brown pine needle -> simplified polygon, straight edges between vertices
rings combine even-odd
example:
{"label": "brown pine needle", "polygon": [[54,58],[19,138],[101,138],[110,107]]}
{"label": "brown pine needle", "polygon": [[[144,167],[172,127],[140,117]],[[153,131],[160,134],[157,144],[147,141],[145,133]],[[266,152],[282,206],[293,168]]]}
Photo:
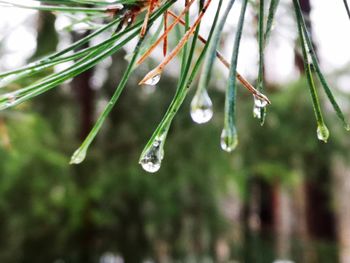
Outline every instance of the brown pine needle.
{"label": "brown pine needle", "polygon": [[179,52],[188,40],[189,38],[194,32],[201,21],[205,13],[212,1],[213,0],[208,0],[198,16],[195,22],[194,23],[185,34],[182,38],[179,43],[169,55],[153,70],[148,73],[139,83],[139,85],[145,84],[146,83],[151,79],[162,73],[162,72],[164,68]]}
{"label": "brown pine needle", "polygon": [[146,32],[148,25],[149,19],[153,11],[157,0],[150,0],[145,18],[143,25],[141,29],[141,33],[140,34],[142,38],[146,33]]}
{"label": "brown pine needle", "polygon": [[[164,37],[163,48],[163,53],[164,57],[165,57],[167,53],[168,41],[168,36],[166,35],[165,39]],[[165,12],[164,15],[164,32],[166,32],[168,28],[168,12]]]}
{"label": "brown pine needle", "polygon": [[191,0],[191,1],[185,8],[181,13],[175,20],[167,29],[157,40],[148,50],[137,62],[138,66],[139,65],[145,61],[149,56],[152,52],[158,45],[160,43],[166,38],[167,38],[168,33],[177,25],[181,18],[182,17],[187,13],[190,7],[196,0]]}

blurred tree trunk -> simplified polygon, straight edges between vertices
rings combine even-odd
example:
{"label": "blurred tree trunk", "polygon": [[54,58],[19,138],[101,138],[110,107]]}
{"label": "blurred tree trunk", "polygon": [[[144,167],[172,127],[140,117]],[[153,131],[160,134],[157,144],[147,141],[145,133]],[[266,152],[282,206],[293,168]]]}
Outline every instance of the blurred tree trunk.
{"label": "blurred tree trunk", "polygon": [[33,59],[43,57],[43,56],[53,52],[56,50],[58,42],[58,36],[55,30],[55,25],[54,27],[55,21],[56,19],[54,15],[48,12],[40,12],[38,16],[37,29],[37,47],[35,52],[32,57]]}
{"label": "blurred tree trunk", "polygon": [[337,223],[337,234],[339,245],[339,263],[346,263],[350,262],[350,204],[349,200],[350,192],[349,174],[350,174],[349,157],[335,156],[333,158],[333,169],[334,177],[333,190],[334,194]]}
{"label": "blurred tree trunk", "polygon": [[292,221],[292,216],[293,214],[291,206],[291,196],[289,191],[287,187],[285,187],[278,182],[274,188],[273,197],[274,203],[273,207],[275,208],[274,215],[274,222],[275,228],[274,230],[276,234],[275,244],[276,248],[276,254],[278,259],[290,259],[291,257]]}
{"label": "blurred tree trunk", "polygon": [[[57,50],[58,40],[58,36],[55,29],[55,23],[56,19],[54,15],[48,12],[39,12],[37,26],[37,46],[35,51],[31,59],[32,60],[38,59],[48,54],[52,53]],[[58,128],[60,126],[55,126],[58,122],[54,122],[60,118],[56,118],[57,111],[56,107],[59,107],[61,97],[59,91],[55,96],[51,96],[51,92],[47,92],[38,97],[36,102],[34,105],[35,109],[43,116],[47,117],[48,121],[50,121],[50,124],[54,126],[54,128]],[[48,69],[47,72],[52,74],[53,70],[52,69]]]}
{"label": "blurred tree trunk", "polygon": [[304,171],[300,168],[298,168],[301,180],[295,187],[292,194],[294,202],[293,201],[294,207],[294,211],[295,211],[293,219],[295,220],[294,224],[294,228],[298,249],[301,251],[299,259],[303,262],[310,262],[314,257],[314,253],[311,247],[311,240],[307,223],[307,217],[306,215],[307,209],[306,192],[304,186],[305,175]]}
{"label": "blurred tree trunk", "polygon": [[[94,92],[90,84],[93,71],[89,70],[76,77],[71,83],[72,88],[76,95],[76,100],[77,104],[80,109],[80,115],[78,118],[80,125],[75,126],[78,129],[80,141],[82,141],[89,132],[93,124],[94,108]],[[75,234],[73,245],[66,244],[72,250],[76,250],[75,252],[71,251],[71,253],[76,254],[78,262],[85,262],[83,263],[96,262],[93,259],[94,251],[94,237],[95,229],[91,217],[92,200],[89,199],[84,202],[85,205],[82,214],[82,223]],[[41,57],[55,51],[58,43],[58,37],[54,27],[55,17],[53,14],[46,12],[40,12],[38,22],[37,49],[32,59]],[[61,113],[62,103],[64,96],[60,90],[56,88],[54,97],[50,92],[41,95],[35,103],[35,107],[41,115],[46,117],[53,129],[57,131],[57,135],[61,132],[64,125]],[[81,171],[82,167],[75,167],[76,177],[76,186],[81,192],[81,196],[87,196],[84,192],[85,187],[91,179],[88,175],[92,174]],[[81,35],[73,34],[73,42],[82,37]],[[60,255],[64,257],[69,255]]]}
{"label": "blurred tree trunk", "polygon": [[[261,245],[260,243],[262,239],[261,234],[262,228],[262,216],[261,212],[262,208],[262,197],[269,198],[269,193],[264,191],[262,192],[261,186],[262,184],[258,177],[254,176],[250,176],[247,180],[246,193],[246,204],[243,209],[244,240],[244,246],[243,253],[244,262],[260,262],[262,261],[260,253]],[[265,212],[264,218],[267,214]],[[266,227],[267,223],[263,226]]]}
{"label": "blurred tree trunk", "polygon": [[[76,96],[76,99],[79,105],[80,110],[80,114],[79,118],[80,122],[80,127],[79,136],[81,141],[83,141],[90,131],[93,125],[94,121],[94,110],[95,92],[91,85],[91,80],[93,75],[93,71],[94,70],[90,69],[77,76],[72,82],[72,86]],[[75,37],[74,42],[82,37]],[[84,34],[85,37],[88,34]],[[89,46],[85,46],[86,49]]]}
{"label": "blurred tree trunk", "polygon": [[[85,186],[89,185],[93,179],[92,177],[92,173],[85,172],[86,167],[80,166],[75,167],[76,185],[82,195],[86,197],[84,204],[82,215],[82,220],[80,228],[76,234],[76,237],[78,241],[79,255],[79,262],[89,263],[95,262],[94,256],[96,253],[95,242],[96,236],[95,238],[96,227],[92,218],[92,212],[94,204],[90,196],[84,193]],[[76,100],[80,113],[78,119],[80,123],[78,130],[79,134],[79,140],[82,142],[89,133],[93,125],[94,119],[95,92],[94,91],[91,84],[91,80],[93,75],[93,69],[91,69],[86,71],[74,78],[71,85],[76,98]],[[88,31],[83,34],[72,33],[73,39],[74,42],[91,33]],[[89,44],[84,45],[80,48],[88,48]]]}

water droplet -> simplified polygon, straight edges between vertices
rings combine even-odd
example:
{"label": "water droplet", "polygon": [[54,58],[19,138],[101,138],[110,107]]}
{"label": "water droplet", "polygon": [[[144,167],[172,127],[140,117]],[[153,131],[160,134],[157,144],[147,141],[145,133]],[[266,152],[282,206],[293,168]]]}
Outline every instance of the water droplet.
{"label": "water droplet", "polygon": [[238,139],[237,132],[235,127],[231,127],[233,128],[225,128],[222,130],[221,137],[221,147],[224,151],[229,152],[231,152],[237,147],[238,143]]}
{"label": "water droplet", "polygon": [[103,254],[100,258],[99,263],[124,263],[124,262],[123,258],[116,254],[114,254],[111,252],[107,252]]}
{"label": "water droplet", "polygon": [[7,102],[10,106],[14,104],[16,101],[16,94],[12,93],[9,93],[7,96]]}
{"label": "water droplet", "polygon": [[350,131],[350,124],[347,124],[344,126],[346,131]]}
{"label": "water droplet", "polygon": [[146,81],[145,82],[146,85],[149,85],[154,86],[158,84],[160,80],[161,76],[162,75],[158,74],[154,76]]}
{"label": "water droplet", "polygon": [[204,88],[202,91],[195,95],[191,103],[191,109],[190,114],[193,121],[199,124],[208,123],[206,122],[210,121],[213,115],[213,105],[211,100],[206,90]]}
{"label": "water droplet", "polygon": [[35,62],[31,64],[28,65],[30,65],[39,66],[37,65],[48,63],[52,61],[52,58],[48,57],[45,57],[43,58],[39,61]]}
{"label": "water droplet", "polygon": [[261,108],[256,106],[257,105],[254,105],[253,110],[253,114],[254,118],[262,119],[261,118]]}
{"label": "water droplet", "polygon": [[260,120],[260,124],[263,125],[264,123],[266,111],[265,109],[268,104],[268,102],[259,97],[255,95],[253,95],[254,102],[253,113],[254,118],[256,118]]}
{"label": "water droplet", "polygon": [[325,124],[321,125],[320,124],[317,128],[317,138],[322,141],[326,143],[328,141],[329,135],[329,131]]}
{"label": "water droplet", "polygon": [[144,170],[150,173],[154,173],[158,171],[160,169],[162,160],[164,156],[163,143],[164,145],[165,136],[162,136],[157,138],[149,148],[144,151],[141,157],[139,162]]}
{"label": "water droplet", "polygon": [[70,164],[79,164],[83,162],[85,160],[87,152],[87,149],[83,148],[78,148],[73,154],[70,161]]}
{"label": "water droplet", "polygon": [[262,108],[266,107],[268,103],[266,103],[268,102],[255,95],[253,95],[254,99],[254,105],[257,107]]}
{"label": "water droplet", "polygon": [[1,99],[0,97],[0,110],[2,110],[10,107],[15,105],[16,101],[17,98],[15,93],[7,93],[9,94],[5,94]]}

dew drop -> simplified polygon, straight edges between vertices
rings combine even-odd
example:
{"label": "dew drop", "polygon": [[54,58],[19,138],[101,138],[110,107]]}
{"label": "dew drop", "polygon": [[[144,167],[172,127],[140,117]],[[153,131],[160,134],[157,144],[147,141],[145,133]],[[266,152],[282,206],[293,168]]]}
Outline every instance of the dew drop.
{"label": "dew drop", "polygon": [[70,164],[79,164],[83,162],[85,160],[87,152],[87,149],[84,149],[78,148],[73,154],[70,161]]}
{"label": "dew drop", "polygon": [[322,141],[326,143],[328,141],[329,135],[329,131],[325,124],[321,125],[319,125],[317,129],[317,138]]}
{"label": "dew drop", "polygon": [[146,149],[142,155],[139,162],[144,170],[150,173],[154,173],[158,171],[160,169],[162,160],[164,156],[164,152],[163,147],[165,136],[163,137],[158,137],[148,149]]}
{"label": "dew drop", "polygon": [[213,105],[211,100],[206,90],[204,88],[202,91],[195,95],[191,103],[191,109],[190,114],[193,121],[199,124],[201,124],[206,123],[210,121],[213,115]]}
{"label": "dew drop", "polygon": [[154,76],[146,81],[145,84],[148,85],[154,86],[158,84],[160,80],[161,76],[162,75],[158,74]]}
{"label": "dew drop", "polygon": [[231,127],[233,128],[225,128],[222,130],[221,137],[221,147],[224,151],[228,152],[232,152],[237,147],[238,143],[238,139],[237,132],[235,127]]}

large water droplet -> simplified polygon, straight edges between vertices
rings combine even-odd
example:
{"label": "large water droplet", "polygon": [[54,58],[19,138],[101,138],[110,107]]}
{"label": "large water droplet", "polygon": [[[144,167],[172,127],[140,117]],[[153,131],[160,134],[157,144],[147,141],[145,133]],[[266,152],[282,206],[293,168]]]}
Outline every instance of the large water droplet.
{"label": "large water droplet", "polygon": [[320,124],[317,128],[317,138],[322,141],[326,143],[328,141],[329,135],[329,131],[325,124],[321,125]]}
{"label": "large water droplet", "polygon": [[87,152],[87,149],[78,148],[73,154],[70,161],[70,164],[79,164],[83,162],[85,160]]}
{"label": "large water droplet", "polygon": [[162,160],[164,156],[163,143],[164,143],[165,135],[164,137],[160,137],[156,139],[150,147],[144,151],[141,157],[139,162],[144,170],[150,173],[154,173],[158,171],[160,169]]}
{"label": "large water droplet", "polygon": [[146,81],[145,82],[146,85],[149,85],[154,86],[158,84],[160,80],[161,76],[162,75],[158,74],[154,76]]}
{"label": "large water droplet", "polygon": [[233,128],[225,128],[222,130],[221,137],[221,147],[224,151],[229,152],[231,152],[237,147],[238,143],[238,139],[237,132],[235,127],[231,127]]}
{"label": "large water droplet", "polygon": [[206,90],[204,88],[202,91],[195,95],[191,103],[191,109],[190,114],[193,121],[199,124],[208,123],[206,122],[210,121],[213,115],[213,105],[211,100]]}

